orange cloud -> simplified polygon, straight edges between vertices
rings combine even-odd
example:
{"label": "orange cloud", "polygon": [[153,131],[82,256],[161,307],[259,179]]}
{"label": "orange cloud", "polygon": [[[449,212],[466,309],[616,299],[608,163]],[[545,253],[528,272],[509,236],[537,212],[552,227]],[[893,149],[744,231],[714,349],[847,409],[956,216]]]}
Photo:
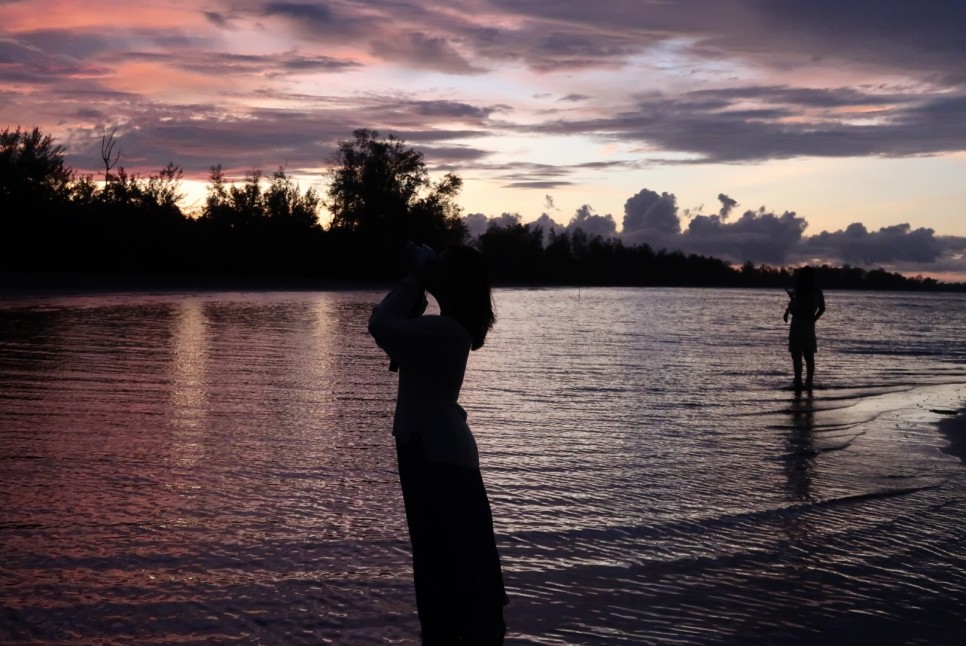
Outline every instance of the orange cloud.
{"label": "orange cloud", "polygon": [[160,63],[148,62],[133,62],[119,64],[110,78],[104,80],[104,85],[112,89],[157,98],[195,102],[208,95],[215,93],[222,89],[216,77],[176,69]]}
{"label": "orange cloud", "polygon": [[105,5],[95,6],[74,0],[44,0],[4,5],[4,25],[7,30],[14,33],[41,30],[107,28],[113,30],[138,27],[164,28],[173,27],[194,27],[205,22],[204,16],[190,4],[175,2],[158,3],[157,5],[140,3],[112,3],[109,7]]}

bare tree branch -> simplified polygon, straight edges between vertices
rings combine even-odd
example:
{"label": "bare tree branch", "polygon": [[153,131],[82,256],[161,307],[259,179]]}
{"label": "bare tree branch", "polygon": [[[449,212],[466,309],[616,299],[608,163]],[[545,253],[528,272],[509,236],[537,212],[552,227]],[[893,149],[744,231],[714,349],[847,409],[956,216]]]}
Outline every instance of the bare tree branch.
{"label": "bare tree branch", "polygon": [[119,142],[115,137],[117,127],[116,125],[109,135],[105,132],[102,136],[101,155],[103,161],[105,165],[105,184],[109,183],[112,178],[111,172],[118,164],[120,153],[119,148],[115,153],[115,148]]}

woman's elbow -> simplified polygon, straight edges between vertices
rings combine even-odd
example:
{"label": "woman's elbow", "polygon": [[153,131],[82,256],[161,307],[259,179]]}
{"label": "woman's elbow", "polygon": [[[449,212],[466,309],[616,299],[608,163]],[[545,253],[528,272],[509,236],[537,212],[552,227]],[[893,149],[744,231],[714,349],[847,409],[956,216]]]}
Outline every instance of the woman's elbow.
{"label": "woman's elbow", "polygon": [[367,328],[369,335],[378,341],[384,334],[385,330],[385,323],[375,316],[372,316],[369,321]]}

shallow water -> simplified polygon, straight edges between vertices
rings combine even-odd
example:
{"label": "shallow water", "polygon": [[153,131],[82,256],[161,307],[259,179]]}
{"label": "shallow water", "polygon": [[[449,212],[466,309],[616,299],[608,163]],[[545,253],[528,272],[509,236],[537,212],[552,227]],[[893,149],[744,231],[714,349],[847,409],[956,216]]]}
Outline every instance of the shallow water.
{"label": "shallow water", "polygon": [[[743,290],[547,289],[498,291],[498,323],[483,350],[473,354],[462,397],[481,450],[509,592],[510,644],[744,644],[853,642],[875,637],[878,643],[957,643],[966,602],[966,464],[941,450],[947,442],[933,424],[966,401],[966,295],[827,293],[829,311],[820,322],[817,387],[810,397],[791,392],[781,292]],[[395,377],[364,331],[376,292],[116,294],[5,299],[0,311],[0,643],[418,644],[406,534],[390,436]]]}

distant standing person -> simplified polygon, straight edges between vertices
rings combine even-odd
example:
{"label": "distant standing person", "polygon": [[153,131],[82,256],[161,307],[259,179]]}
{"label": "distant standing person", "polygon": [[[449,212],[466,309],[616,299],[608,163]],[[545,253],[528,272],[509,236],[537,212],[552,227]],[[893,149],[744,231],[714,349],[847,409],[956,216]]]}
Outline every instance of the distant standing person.
{"label": "distant standing person", "polygon": [[[796,389],[811,389],[813,385],[814,371],[814,356],[817,350],[815,323],[825,312],[825,301],[823,291],[817,287],[814,269],[808,265],[798,270],[794,290],[789,291],[790,300],[783,317],[787,324],[790,315],[792,319],[789,331],[788,347],[792,357],[794,372],[794,385]],[[803,357],[806,368],[806,378],[803,385],[802,377]]]}
{"label": "distant standing person", "polygon": [[[390,368],[398,368],[399,382],[393,427],[401,485],[411,541],[417,609],[421,625],[423,645],[452,646],[458,644],[495,646],[503,643],[506,628],[502,614],[506,598],[498,552],[496,548],[491,511],[480,472],[477,446],[458,400],[470,351],[480,349],[494,320],[489,279],[483,258],[477,250],[463,245],[451,246],[437,257],[431,249],[410,244],[408,250],[412,271],[374,310],[369,321],[369,332],[391,360]],[[440,315],[423,315],[427,290],[439,303]]]}

